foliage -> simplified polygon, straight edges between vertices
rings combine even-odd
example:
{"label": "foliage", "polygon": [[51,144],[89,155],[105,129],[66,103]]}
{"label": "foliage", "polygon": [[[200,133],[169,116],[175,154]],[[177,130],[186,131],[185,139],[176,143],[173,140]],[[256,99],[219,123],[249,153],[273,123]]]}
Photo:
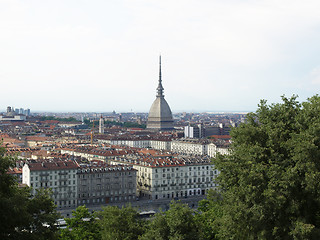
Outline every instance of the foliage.
{"label": "foliage", "polygon": [[[118,126],[128,128],[140,128],[145,129],[146,127],[146,125],[144,124],[139,124],[135,122],[122,122],[112,121],[106,120],[108,121],[104,121],[104,125],[108,127],[114,126]],[[84,123],[88,125],[89,127],[93,127],[93,122],[89,122],[91,121],[87,119],[84,119]],[[95,126],[98,127],[99,125],[95,123]]]}
{"label": "foliage", "polygon": [[139,215],[137,211],[130,206],[126,207],[119,208],[115,206],[108,206],[104,207],[102,211],[97,213],[98,218],[100,219],[99,223],[101,230],[102,239],[111,240],[117,239],[126,240],[131,240],[138,239],[139,236],[143,234],[144,230],[144,225],[145,225],[144,221],[139,219]]}
{"label": "foliage", "polygon": [[60,239],[66,240],[77,239],[92,240],[101,239],[100,228],[97,221],[92,213],[90,213],[88,209],[84,206],[80,206],[74,211],[73,212],[73,217],[71,218],[65,218],[65,220],[67,224],[67,228],[62,230],[61,231]]}
{"label": "foliage", "polygon": [[197,223],[199,227],[199,239],[209,240],[210,239],[218,239],[217,236],[219,232],[221,219],[223,218],[223,208],[221,195],[217,192],[211,189],[210,189],[207,195],[206,199],[204,199],[199,202],[198,213],[196,216]]}
{"label": "foliage", "polygon": [[56,120],[60,122],[79,122],[78,120],[73,117],[63,118],[61,118],[53,116],[41,116],[40,120],[42,121],[51,120]]}
{"label": "foliage", "polygon": [[150,223],[146,232],[140,239],[151,240],[174,240],[183,239],[188,240],[195,239],[199,239],[198,234],[198,228],[196,219],[194,215],[194,211],[189,208],[188,205],[177,202],[171,202],[169,211],[157,213],[154,219]]}
{"label": "foliage", "polygon": [[219,155],[214,161],[216,168],[221,171],[218,181],[223,198],[223,215],[220,219],[221,223],[218,236],[223,239],[320,239],[320,233],[320,157],[320,96],[315,96],[300,104],[296,99],[296,95],[290,98],[282,97],[282,103],[267,105],[266,101],[262,100],[257,111],[248,115],[247,122],[234,129],[231,134],[233,142],[230,155]]}
{"label": "foliage", "polygon": [[51,192],[47,189],[40,189],[33,198],[31,196],[29,187],[19,187],[14,176],[7,174],[7,172],[10,167],[14,167],[15,159],[8,155],[6,155],[6,149],[0,146],[0,214],[1,218],[0,231],[0,239],[57,239],[57,230],[55,226],[55,223],[57,216],[54,203],[50,197]]}

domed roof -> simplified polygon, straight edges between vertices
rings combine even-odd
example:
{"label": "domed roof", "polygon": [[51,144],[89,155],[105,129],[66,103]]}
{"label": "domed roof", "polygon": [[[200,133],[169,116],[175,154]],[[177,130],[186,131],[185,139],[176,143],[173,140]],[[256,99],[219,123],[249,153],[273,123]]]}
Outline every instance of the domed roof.
{"label": "domed roof", "polygon": [[170,108],[168,104],[164,98],[163,91],[161,76],[161,55],[160,57],[160,64],[159,83],[157,89],[157,95],[150,109],[148,117],[147,128],[150,129],[165,130],[169,130],[173,129],[173,122],[172,113]]}
{"label": "domed roof", "polygon": [[171,109],[166,101],[163,97],[157,97],[154,101],[150,109],[148,117],[147,128],[150,129],[165,130],[169,130],[173,129],[173,121]]}
{"label": "domed roof", "polygon": [[166,101],[163,97],[157,97],[153,103],[151,107],[149,112],[148,119],[147,128],[149,129],[168,130],[173,129],[173,122],[171,109]]}
{"label": "domed roof", "polygon": [[170,108],[168,104],[164,98],[158,97],[154,100],[149,112],[148,119],[153,118],[160,118],[164,120],[172,120],[172,113]]}

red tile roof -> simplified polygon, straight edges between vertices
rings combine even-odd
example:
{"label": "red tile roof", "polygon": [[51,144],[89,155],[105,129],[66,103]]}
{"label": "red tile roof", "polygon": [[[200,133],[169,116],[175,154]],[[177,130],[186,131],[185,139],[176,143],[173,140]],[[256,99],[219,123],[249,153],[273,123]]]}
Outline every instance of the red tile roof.
{"label": "red tile roof", "polygon": [[79,166],[77,162],[69,160],[70,161],[47,161],[31,163],[27,163],[30,169],[30,171],[39,171],[56,170],[73,169],[77,169]]}

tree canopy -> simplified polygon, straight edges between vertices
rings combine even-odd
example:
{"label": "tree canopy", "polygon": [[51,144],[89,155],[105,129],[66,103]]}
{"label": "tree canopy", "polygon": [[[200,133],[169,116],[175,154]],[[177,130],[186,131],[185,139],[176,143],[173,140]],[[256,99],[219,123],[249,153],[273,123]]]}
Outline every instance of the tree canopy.
{"label": "tree canopy", "polygon": [[101,239],[100,228],[98,224],[97,220],[93,214],[89,212],[88,208],[84,206],[79,206],[72,214],[72,218],[65,218],[65,220],[67,224],[67,228],[62,230],[61,231],[60,239],[67,240],[77,239],[90,240],[96,240]]}
{"label": "tree canopy", "polygon": [[232,143],[229,155],[220,155],[213,160],[216,168],[221,171],[218,181],[223,199],[221,210],[221,216],[218,221],[220,226],[218,236],[223,239],[320,239],[320,233],[320,119],[320,96],[315,96],[300,104],[295,96],[288,98],[283,96],[281,103],[268,105],[264,99],[260,103],[258,109],[255,113],[248,114],[246,122],[231,131]]}
{"label": "tree canopy", "polygon": [[6,150],[4,147],[0,147],[0,214],[1,218],[0,231],[0,239],[49,239],[57,239],[57,231],[55,224],[58,215],[55,210],[55,206],[50,196],[51,193],[49,189],[42,189],[38,191],[35,196],[31,196],[29,187],[20,187],[15,180],[15,177],[7,173],[10,167],[15,166],[15,159],[12,157],[6,154]]}
{"label": "tree canopy", "polygon": [[139,219],[139,213],[135,209],[130,206],[120,208],[115,206],[108,206],[103,208],[103,210],[96,213],[99,219],[99,223],[101,230],[102,239],[109,240],[117,239],[130,240],[138,239],[140,235],[144,232],[145,225],[143,220]]}
{"label": "tree canopy", "polygon": [[176,240],[180,239],[187,240],[195,240],[200,239],[198,229],[199,231],[198,223],[195,217],[195,212],[189,208],[187,204],[183,204],[179,202],[171,202],[169,210],[165,212],[156,213],[155,218],[151,220],[146,232],[141,238],[147,240]]}

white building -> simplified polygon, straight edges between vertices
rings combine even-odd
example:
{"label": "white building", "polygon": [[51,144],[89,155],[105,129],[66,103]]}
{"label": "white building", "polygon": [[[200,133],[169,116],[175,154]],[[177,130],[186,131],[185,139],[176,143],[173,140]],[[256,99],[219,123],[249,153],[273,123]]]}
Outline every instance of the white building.
{"label": "white building", "polygon": [[150,147],[150,140],[148,139],[111,139],[110,142],[111,145],[117,145],[121,146],[122,145],[131,147],[140,148],[146,148]]}
{"label": "white building", "polygon": [[150,147],[157,150],[169,150],[170,152],[171,148],[171,140],[165,140],[157,139],[159,140],[153,139],[155,140],[150,140]]}
{"label": "white building", "polygon": [[217,146],[213,143],[211,143],[207,145],[207,155],[211,157],[215,157],[216,155],[217,150]]}
{"label": "white building", "polygon": [[77,168],[79,167],[77,163],[69,160],[70,161],[57,161],[35,162],[27,163],[23,166],[22,173],[22,183],[26,184],[32,188],[32,194],[35,194],[37,189],[42,188],[51,188],[53,192],[53,199],[58,208],[58,209],[65,208],[72,208],[76,207],[77,203]]}
{"label": "white building", "polygon": [[24,121],[26,120],[26,116],[21,114],[16,114],[18,115],[8,116],[0,115],[0,121]]}
{"label": "white building", "polygon": [[137,192],[139,196],[151,199],[165,199],[178,198],[199,195],[205,195],[210,188],[215,188],[214,178],[218,175],[218,171],[214,169],[208,157],[201,157],[157,158],[145,158],[135,155],[120,158],[118,157],[110,161],[111,164],[132,164],[134,169],[138,170],[137,175]]}
{"label": "white building", "polygon": [[177,153],[189,154],[198,155],[207,155],[207,146],[208,142],[204,140],[192,139],[181,139],[177,140],[173,140],[171,143],[171,151]]}

